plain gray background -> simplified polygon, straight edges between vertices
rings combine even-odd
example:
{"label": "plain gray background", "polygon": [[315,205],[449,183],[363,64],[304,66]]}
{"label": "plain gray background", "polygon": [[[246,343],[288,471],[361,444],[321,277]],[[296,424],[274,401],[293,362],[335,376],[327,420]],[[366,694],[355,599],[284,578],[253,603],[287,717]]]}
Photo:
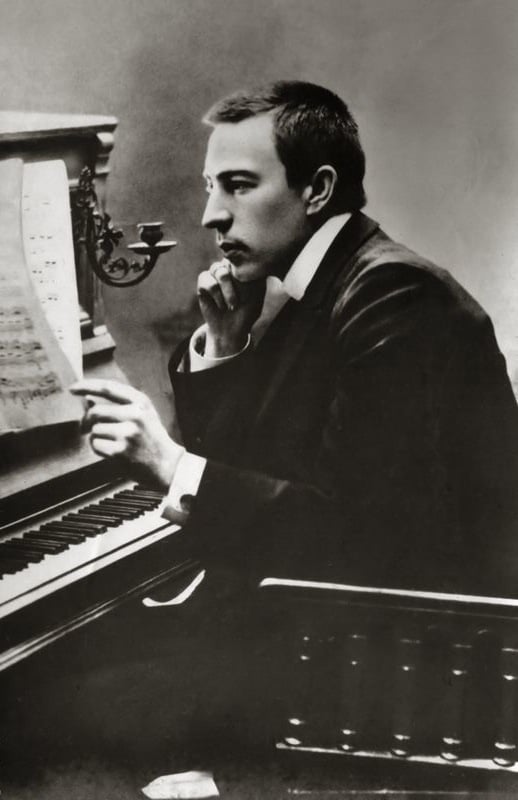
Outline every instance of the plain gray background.
{"label": "plain gray background", "polygon": [[198,226],[205,199],[201,174],[207,131],[199,122],[206,108],[222,94],[263,80],[282,77],[307,79],[327,85],[344,97],[357,117],[367,157],[368,213],[380,221],[387,232],[453,272],[491,313],[513,377],[518,370],[518,281],[516,277],[518,173],[516,151],[518,120],[518,0],[259,0],[45,0],[0,0],[1,106],[5,109],[113,114],[120,119],[112,160],[107,209],[117,223],[162,218],[180,245],[162,260],[148,281],[130,290],[106,290],[107,319],[118,344],[118,358],[131,380],[152,395],[166,418],[170,413],[170,398],[165,366],[172,339],[171,318],[192,306],[195,276],[215,256],[211,234]]}

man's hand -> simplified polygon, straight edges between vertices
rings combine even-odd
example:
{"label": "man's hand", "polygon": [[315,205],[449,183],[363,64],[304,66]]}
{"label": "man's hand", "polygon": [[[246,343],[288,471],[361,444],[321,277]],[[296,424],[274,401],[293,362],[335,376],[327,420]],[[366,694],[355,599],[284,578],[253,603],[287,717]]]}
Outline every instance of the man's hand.
{"label": "man's hand", "polygon": [[149,398],[135,388],[113,381],[93,379],[78,382],[69,388],[72,393],[86,398],[87,404],[83,425],[85,432],[89,433],[92,448],[98,455],[119,460],[136,479],[145,479],[161,490],[167,491],[173,479],[178,461],[185,450],[170,438]]}
{"label": "man's hand", "polygon": [[251,328],[260,315],[262,310],[266,288],[266,280],[260,280],[246,283],[235,280],[232,276],[228,262],[224,260],[214,263],[209,270],[199,274],[197,290],[200,308],[208,328],[204,355],[212,357],[222,357],[236,354],[245,347]]}

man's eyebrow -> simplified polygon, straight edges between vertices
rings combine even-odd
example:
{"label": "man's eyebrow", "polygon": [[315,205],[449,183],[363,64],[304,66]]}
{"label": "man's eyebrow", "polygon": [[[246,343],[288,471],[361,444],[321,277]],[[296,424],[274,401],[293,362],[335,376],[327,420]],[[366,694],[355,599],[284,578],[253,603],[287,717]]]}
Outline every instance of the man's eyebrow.
{"label": "man's eyebrow", "polygon": [[253,171],[246,169],[238,169],[233,169],[225,170],[221,172],[214,176],[209,175],[208,173],[204,172],[202,176],[204,180],[228,180],[233,178],[237,176],[246,177],[252,179],[257,179],[258,177],[257,173]]}

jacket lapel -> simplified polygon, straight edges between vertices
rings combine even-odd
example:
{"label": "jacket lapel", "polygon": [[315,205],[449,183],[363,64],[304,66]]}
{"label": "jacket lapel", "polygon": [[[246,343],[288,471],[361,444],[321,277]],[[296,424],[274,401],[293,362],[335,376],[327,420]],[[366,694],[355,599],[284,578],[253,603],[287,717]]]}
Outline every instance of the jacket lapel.
{"label": "jacket lapel", "polygon": [[335,288],[339,278],[341,283],[352,270],[356,261],[355,256],[359,249],[379,228],[378,224],[359,212],[352,216],[330,246],[322,261],[301,302],[289,301],[272,324],[257,347],[257,356],[262,359],[272,358],[274,364],[273,373],[269,373],[267,387],[259,407],[255,422],[259,423],[275,398],[281,385],[320,321],[325,314],[330,315],[336,294]]}

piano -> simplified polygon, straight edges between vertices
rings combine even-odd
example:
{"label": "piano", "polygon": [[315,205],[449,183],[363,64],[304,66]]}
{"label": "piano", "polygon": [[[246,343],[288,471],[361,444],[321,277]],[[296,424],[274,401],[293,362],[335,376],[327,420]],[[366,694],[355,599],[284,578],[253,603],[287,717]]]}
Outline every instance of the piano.
{"label": "piano", "polygon": [[[134,599],[139,599],[166,581],[174,583],[192,572],[193,564],[183,544],[180,529],[163,519],[159,512],[162,497],[153,490],[119,476],[110,464],[96,457],[75,423],[4,435],[1,439],[0,489],[0,673],[12,668],[29,658],[37,671],[37,653]],[[0,159],[17,157],[28,163],[63,158],[67,169],[73,224],[76,197],[83,168],[87,167],[93,176],[97,198],[104,203],[109,157],[118,120],[112,117],[98,116],[0,112]],[[125,379],[114,360],[115,345],[105,325],[99,281],[90,269],[82,242],[75,241],[76,276],[79,296],[84,376]]]}

